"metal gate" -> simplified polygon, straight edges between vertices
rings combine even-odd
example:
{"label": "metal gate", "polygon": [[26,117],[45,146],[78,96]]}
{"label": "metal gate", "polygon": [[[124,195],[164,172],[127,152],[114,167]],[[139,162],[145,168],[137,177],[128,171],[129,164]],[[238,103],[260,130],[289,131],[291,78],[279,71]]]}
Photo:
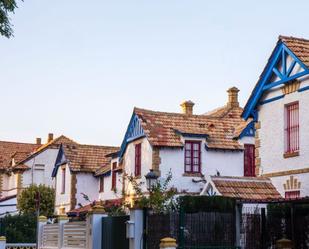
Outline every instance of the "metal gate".
{"label": "metal gate", "polygon": [[113,216],[111,217],[103,217],[102,220],[102,249],[129,249],[129,241],[126,237],[126,221],[130,220],[129,219],[129,216]]}

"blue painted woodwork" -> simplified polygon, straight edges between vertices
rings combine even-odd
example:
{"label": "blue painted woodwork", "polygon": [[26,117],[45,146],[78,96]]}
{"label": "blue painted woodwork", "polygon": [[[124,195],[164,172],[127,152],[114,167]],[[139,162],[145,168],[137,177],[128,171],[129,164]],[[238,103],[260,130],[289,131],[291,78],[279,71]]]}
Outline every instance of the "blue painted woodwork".
{"label": "blue painted woodwork", "polygon": [[133,113],[130,120],[126,133],[120,148],[120,152],[119,154],[120,158],[122,157],[124,153],[128,143],[132,141],[145,136],[145,134],[141,124],[138,117],[135,113]]}
{"label": "blue painted woodwork", "polygon": [[308,86],[298,89],[298,92],[301,92],[309,90],[309,86]]}
{"label": "blue painted woodwork", "polygon": [[178,130],[175,130],[177,134],[179,134],[185,137],[190,137],[201,138],[205,138],[209,137],[209,135],[204,133],[202,134],[198,134],[194,133],[196,134],[190,133],[182,132]]}
{"label": "blue painted woodwork", "polygon": [[61,144],[58,151],[57,157],[55,163],[54,168],[52,172],[52,177],[56,177],[57,172],[59,167],[60,166],[65,163],[66,163],[64,154],[63,145]]}
{"label": "blue painted woodwork", "polygon": [[[293,80],[309,74],[309,69],[289,48],[281,41],[279,41],[276,46],[266,66],[261,75],[259,80],[250,97],[245,107],[242,115],[244,119],[248,119],[251,115],[257,121],[257,117],[254,112],[255,108],[259,103],[260,98],[264,92],[272,88],[280,85],[285,84]],[[302,69],[302,71],[292,75],[291,74],[297,63]],[[288,54],[293,60],[287,69],[287,60]],[[280,79],[274,82],[269,82],[274,74]],[[282,70],[278,70],[278,66],[281,62],[282,66]]]}
{"label": "blue painted woodwork", "polygon": [[260,105],[263,105],[274,101],[278,100],[282,98],[284,98],[285,95],[279,95],[281,96],[272,97],[274,98],[267,99],[263,101],[260,101]]}
{"label": "blue painted woodwork", "polygon": [[243,129],[243,130],[239,136],[239,138],[241,138],[245,136],[252,137],[256,136],[255,135],[255,132],[254,121],[251,122],[247,125],[245,129]]}

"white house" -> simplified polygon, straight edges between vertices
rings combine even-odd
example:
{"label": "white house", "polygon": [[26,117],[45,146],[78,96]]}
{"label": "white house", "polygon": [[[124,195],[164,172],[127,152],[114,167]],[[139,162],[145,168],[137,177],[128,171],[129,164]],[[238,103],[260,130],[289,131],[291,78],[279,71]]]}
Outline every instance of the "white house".
{"label": "white house", "polygon": [[[228,101],[226,105],[211,112],[198,115],[193,113],[194,102],[188,101],[182,103],[182,113],[167,113],[135,108],[119,151],[113,154],[112,165],[107,165],[96,172],[96,176],[100,179],[101,187],[100,199],[105,200],[121,198],[124,192],[128,201],[132,201],[134,197],[134,192],[125,176],[132,176],[139,181],[145,182],[145,176],[151,169],[163,180],[171,170],[172,176],[171,185],[181,193],[200,194],[205,184],[205,176],[210,175],[237,176],[255,176],[254,153],[254,124],[250,120],[245,121],[240,117],[243,110],[239,105],[238,98],[238,89],[234,87],[228,90]],[[146,192],[146,185],[144,184],[142,189]]]}
{"label": "white house", "polygon": [[256,129],[256,149],[255,154],[257,175],[270,177],[273,183],[281,194],[287,198],[295,198],[309,196],[309,90],[309,57],[309,40],[280,36],[278,41],[256,85],[253,90],[243,111],[243,116],[245,119],[254,118]]}

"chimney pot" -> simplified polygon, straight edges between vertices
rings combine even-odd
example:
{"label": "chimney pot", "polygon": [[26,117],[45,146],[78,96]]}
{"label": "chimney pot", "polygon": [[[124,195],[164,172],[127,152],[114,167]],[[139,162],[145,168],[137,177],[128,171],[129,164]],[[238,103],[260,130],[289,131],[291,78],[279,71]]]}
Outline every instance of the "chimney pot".
{"label": "chimney pot", "polygon": [[193,113],[193,108],[194,104],[190,99],[189,101],[185,101],[182,103],[181,104],[183,114],[190,115],[194,114]]}
{"label": "chimney pot", "polygon": [[53,133],[49,133],[48,135],[48,139],[47,142],[51,142],[53,139]]}
{"label": "chimney pot", "polygon": [[36,138],[36,143],[37,145],[41,145],[41,138]]}
{"label": "chimney pot", "polygon": [[228,94],[228,101],[227,106],[231,108],[234,107],[239,107],[238,96],[239,89],[236,87],[232,87],[227,90]]}

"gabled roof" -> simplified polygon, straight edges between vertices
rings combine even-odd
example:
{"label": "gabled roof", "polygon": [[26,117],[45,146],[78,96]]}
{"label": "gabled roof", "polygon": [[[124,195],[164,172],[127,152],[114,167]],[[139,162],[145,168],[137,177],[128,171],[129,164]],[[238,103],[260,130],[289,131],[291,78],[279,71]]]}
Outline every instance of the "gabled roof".
{"label": "gabled roof", "polygon": [[67,144],[62,147],[64,152],[65,158],[68,163],[70,170],[76,172],[90,172],[94,173],[100,168],[110,162],[111,158],[105,156],[111,153],[118,151],[120,147],[106,146],[92,145],[88,145],[73,143],[71,144]]}
{"label": "gabled roof", "polygon": [[10,142],[8,141],[0,141],[0,169],[4,169],[6,170],[12,167],[12,161],[13,157],[16,165],[17,164],[37,149],[40,145],[29,143]]}
{"label": "gabled roof", "polygon": [[280,199],[282,197],[276,189],[269,178],[257,177],[237,177],[215,176],[211,176],[211,180],[219,194],[223,196],[237,198],[239,199],[252,200]]}
{"label": "gabled roof", "polygon": [[232,108],[225,107],[224,111],[220,110],[220,115],[209,114],[199,115],[190,115],[179,113],[171,113],[154,111],[137,108],[134,109],[134,113],[138,118],[143,130],[151,145],[155,146],[172,147],[182,147],[183,143],[179,134],[197,136],[203,136],[207,137],[207,147],[211,149],[226,149],[237,150],[242,149],[242,147],[237,140],[233,139],[233,135],[237,126],[246,122],[241,118],[242,108],[238,107],[230,107]]}
{"label": "gabled roof", "polygon": [[[256,118],[255,109],[258,104],[260,99],[262,96],[264,91],[282,84],[285,84],[299,78],[309,74],[309,40],[301,38],[283,36],[279,36],[278,41],[269,59],[260,76],[258,81],[255,86],[246,104],[243,111],[242,116],[246,119],[250,117]],[[297,63],[303,70],[299,72],[295,72],[292,74],[294,68]],[[287,65],[286,59],[288,55],[292,57],[293,60],[290,65]],[[274,74],[280,79],[274,82],[270,82]],[[280,69],[276,66],[282,61],[282,69]]]}

